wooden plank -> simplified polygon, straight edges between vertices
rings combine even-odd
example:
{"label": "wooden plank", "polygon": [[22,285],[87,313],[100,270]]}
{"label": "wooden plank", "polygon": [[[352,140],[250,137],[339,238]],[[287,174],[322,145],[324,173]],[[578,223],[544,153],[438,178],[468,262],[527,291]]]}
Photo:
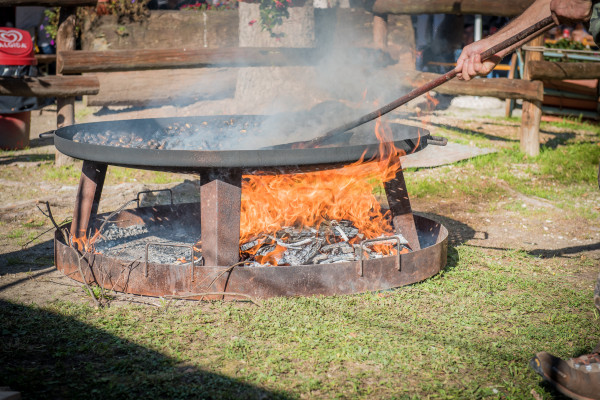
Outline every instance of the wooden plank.
{"label": "wooden plank", "polygon": [[47,7],[76,6],[95,6],[98,2],[95,0],[0,0],[0,7],[25,6],[43,6]]}
{"label": "wooden plank", "polygon": [[43,77],[36,77],[18,78],[0,77],[0,95],[7,96],[36,97],[69,97],[87,95],[93,95],[99,93],[99,82],[97,78],[90,76],[47,76]]}
{"label": "wooden plank", "polygon": [[59,54],[58,59],[60,64],[57,68],[57,73],[68,74],[157,69],[207,67],[279,66],[302,65],[309,65],[315,62],[317,54],[315,50],[310,48],[233,48],[164,49],[144,50],[79,51],[64,51]]}
{"label": "wooden plank", "polygon": [[56,62],[56,55],[54,54],[36,54],[35,57],[37,61],[38,64],[50,64],[54,62]]}
{"label": "wooden plank", "polygon": [[595,111],[598,105],[598,101],[594,100],[576,99],[562,96],[546,95],[543,102],[543,106],[550,106],[557,107],[562,109],[567,108],[578,110],[584,110]]}
{"label": "wooden plank", "polygon": [[422,0],[418,1],[410,0],[375,0],[372,9],[373,13],[384,14],[409,14],[413,15],[426,14],[445,14],[468,15],[480,14],[483,15],[512,17],[520,14],[535,1],[533,0],[506,0],[502,1],[492,0]]}
{"label": "wooden plank", "polygon": [[580,94],[590,96],[598,96],[598,79],[593,80],[567,80],[563,81],[557,80],[553,80],[543,81],[544,87],[546,89],[551,89]]}
{"label": "wooden plank", "polygon": [[[539,101],[543,100],[543,83],[536,81],[526,81],[518,79],[498,78],[479,78],[468,81],[451,80],[435,89],[435,91],[443,94],[458,95],[464,95],[487,96],[503,99],[522,99]],[[438,74],[415,71],[403,71],[399,73],[405,81],[410,82],[415,87],[420,86],[439,77]]]}
{"label": "wooden plank", "polygon": [[87,106],[125,105],[142,106],[164,104],[182,104],[202,100],[213,100],[231,97],[235,94],[237,75],[237,69],[179,69],[172,70],[132,71],[122,72],[100,73],[84,75],[97,78],[100,84],[100,89],[96,96],[89,96],[85,99]]}
{"label": "wooden plank", "polygon": [[549,80],[553,79],[557,80],[570,79],[597,79],[600,75],[600,63],[591,62],[587,63],[569,62],[556,62],[532,60],[526,63],[526,67],[529,71],[529,77],[533,80]]}

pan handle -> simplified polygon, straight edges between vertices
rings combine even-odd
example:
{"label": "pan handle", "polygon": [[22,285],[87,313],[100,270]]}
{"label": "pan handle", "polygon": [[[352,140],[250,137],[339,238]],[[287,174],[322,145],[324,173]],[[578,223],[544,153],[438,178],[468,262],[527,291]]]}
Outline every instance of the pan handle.
{"label": "pan handle", "polygon": [[429,136],[427,139],[428,146],[429,145],[446,146],[448,141],[448,139],[444,137],[436,136]]}
{"label": "pan handle", "polygon": [[46,139],[53,138],[56,132],[56,130],[51,130],[53,131],[50,131],[42,133],[39,134],[39,138],[42,139]]}

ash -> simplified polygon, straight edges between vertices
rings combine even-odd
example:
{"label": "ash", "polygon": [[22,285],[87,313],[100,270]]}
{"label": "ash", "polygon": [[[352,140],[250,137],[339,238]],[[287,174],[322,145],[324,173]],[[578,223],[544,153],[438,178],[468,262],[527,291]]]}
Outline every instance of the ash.
{"label": "ash", "polygon": [[[103,231],[100,239],[95,245],[95,250],[106,256],[119,258],[128,261],[144,261],[145,257],[146,245],[152,243],[148,252],[148,261],[152,263],[171,264],[178,264],[189,262],[191,253],[190,247],[173,247],[183,245],[192,246],[200,236],[196,229],[181,227],[175,229],[161,225],[134,225],[126,227],[119,227],[114,224],[110,224]],[[199,256],[198,251],[194,255]]]}
{"label": "ash", "polygon": [[[240,249],[243,260],[247,262],[247,266],[286,266],[320,264],[327,264],[361,260],[361,251],[365,250],[364,258],[380,258],[385,256],[391,249],[396,247],[396,237],[400,242],[400,252],[407,252],[411,250],[407,247],[408,241],[401,235],[379,237],[381,241],[363,246],[359,243],[365,238],[350,221],[344,220],[340,221],[332,220],[321,224],[319,229],[309,228],[298,229],[293,227],[285,227],[273,235],[260,235],[241,245]],[[375,249],[383,251],[387,250],[385,254]]]}
{"label": "ash", "polygon": [[[318,264],[328,264],[361,260],[361,243],[365,238],[350,221],[341,221],[331,220],[323,223],[317,228],[304,228],[284,227],[273,235],[261,234],[244,243],[240,247],[241,258],[246,267],[292,266]],[[149,263],[172,264],[182,264],[189,263],[191,259],[191,251],[189,247],[196,243],[200,236],[198,227],[189,227],[179,226],[175,229],[161,225],[134,225],[126,227],[119,227],[111,223],[104,230],[95,246],[95,250],[106,256],[118,258],[127,261],[144,261],[147,243],[152,243],[148,255]],[[396,237],[400,242],[400,252],[409,252],[407,240],[401,235],[379,237],[380,241],[362,246],[364,259],[379,258],[386,256],[397,246]],[[200,260],[201,251],[194,251],[195,260]],[[175,247],[184,245],[188,247]]]}

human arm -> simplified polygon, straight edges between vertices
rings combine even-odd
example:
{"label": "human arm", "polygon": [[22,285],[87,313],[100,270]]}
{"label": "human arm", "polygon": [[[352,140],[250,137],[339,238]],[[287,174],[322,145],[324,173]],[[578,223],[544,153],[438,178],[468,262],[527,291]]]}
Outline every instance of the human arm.
{"label": "human arm", "polygon": [[497,53],[487,60],[482,62],[480,55],[484,51],[505,40],[543,19],[551,16],[550,3],[553,1],[570,1],[568,0],[537,0],[519,16],[495,34],[466,46],[461,53],[457,62],[456,70],[458,79],[469,80],[475,76],[480,75],[486,75],[508,54],[528,41],[532,39],[531,37],[525,39]]}

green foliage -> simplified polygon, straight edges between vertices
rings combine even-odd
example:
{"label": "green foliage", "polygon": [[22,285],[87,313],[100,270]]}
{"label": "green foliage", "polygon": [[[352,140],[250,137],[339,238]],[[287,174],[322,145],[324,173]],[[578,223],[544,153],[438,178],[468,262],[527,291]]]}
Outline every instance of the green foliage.
{"label": "green foliage", "polygon": [[577,50],[586,50],[586,48],[581,42],[572,40],[573,39],[560,38],[562,39],[560,39],[554,43],[547,43],[546,42],[545,47],[550,48],[562,49]]}
{"label": "green foliage", "polygon": [[[554,43],[546,43],[544,47],[551,49],[577,50],[579,51],[584,50],[590,50],[589,45],[587,48],[583,43],[570,39],[562,38]],[[546,56],[543,58],[547,61],[560,62],[595,62],[588,60],[583,60],[575,59],[567,57],[554,57]]]}
{"label": "green foliage", "polygon": [[44,14],[47,20],[45,26],[45,31],[50,35],[51,39],[55,40],[57,35],[58,29],[59,17],[60,7],[55,7],[44,10]]}
{"label": "green foliage", "polygon": [[272,30],[283,23],[284,18],[289,18],[288,6],[291,4],[291,0],[260,0],[260,5],[259,5],[261,21],[261,29],[268,31],[273,38],[280,38],[284,36],[284,33],[276,33]]}

